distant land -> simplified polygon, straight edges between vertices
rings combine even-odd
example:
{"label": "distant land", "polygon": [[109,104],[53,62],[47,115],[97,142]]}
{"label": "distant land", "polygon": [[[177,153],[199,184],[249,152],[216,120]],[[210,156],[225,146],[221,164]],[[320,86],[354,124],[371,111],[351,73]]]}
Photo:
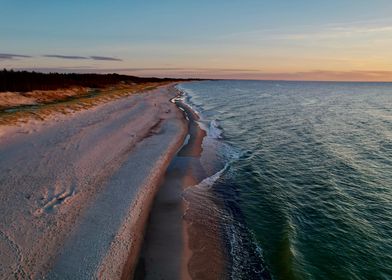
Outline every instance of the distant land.
{"label": "distant land", "polygon": [[[162,78],[148,77],[140,77],[116,74],[100,74],[92,73],[88,74],[74,73],[45,73],[22,71],[16,71],[3,69],[0,73],[0,113],[6,113],[8,114],[0,116],[0,123],[8,123],[10,115],[8,113],[12,113],[12,119],[24,112],[31,111],[35,114],[43,109],[49,108],[51,112],[60,110],[60,107],[68,108],[78,106],[82,104],[89,107],[96,103],[104,103],[114,98],[115,99],[134,93],[152,89],[160,86],[175,82],[191,81],[188,79]],[[45,115],[48,113],[45,109]]]}
{"label": "distant land", "polygon": [[190,80],[192,79],[165,78],[145,77],[139,77],[126,75],[122,75],[114,73],[110,74],[99,74],[93,73],[89,74],[69,73],[43,73],[32,71],[33,72],[25,71],[16,71],[4,69],[0,73],[0,92],[10,91],[11,92],[24,92],[36,90],[50,90],[63,89],[76,86],[95,88],[101,88],[121,83],[135,83],[168,82],[183,81]]}

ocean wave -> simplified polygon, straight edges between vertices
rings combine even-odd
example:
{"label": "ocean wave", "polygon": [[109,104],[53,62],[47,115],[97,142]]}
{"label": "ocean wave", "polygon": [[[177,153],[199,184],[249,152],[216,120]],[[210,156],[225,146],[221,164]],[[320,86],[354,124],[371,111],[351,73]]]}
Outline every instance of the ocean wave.
{"label": "ocean wave", "polygon": [[217,120],[208,120],[201,117],[200,118],[199,122],[198,120],[197,122],[199,126],[202,130],[206,132],[208,138],[213,139],[223,139],[223,130],[221,129]]}
{"label": "ocean wave", "polygon": [[242,153],[239,151],[235,149],[228,144],[224,143],[221,144],[219,151],[221,155],[221,158],[224,162],[224,167],[212,175],[204,179],[198,184],[193,187],[201,188],[205,188],[209,189],[210,188],[229,170],[231,165],[241,157]]}
{"label": "ocean wave", "polygon": [[211,176],[208,177],[204,179],[198,184],[192,187],[195,188],[199,188],[208,189],[212,187],[216,181],[220,179],[224,172],[228,169],[229,165],[229,163],[226,163],[224,167],[220,170]]}
{"label": "ocean wave", "polygon": [[219,124],[218,120],[215,119],[211,120],[207,119],[203,114],[203,110],[194,104],[191,100],[191,90],[189,93],[188,91],[182,88],[178,88],[177,86],[177,90],[182,93],[181,94],[181,98],[180,100],[186,104],[199,118],[199,119],[198,123],[200,128],[206,132],[208,137],[214,139],[222,139],[223,137],[223,131],[220,125]]}
{"label": "ocean wave", "polygon": [[[181,90],[184,94],[183,102],[198,115],[199,119],[197,122],[200,128],[206,132],[206,136],[203,141],[203,152],[200,161],[208,176],[197,184],[187,188],[184,193],[184,199],[190,206],[191,211],[197,211],[198,215],[202,215],[203,219],[203,223],[207,223],[209,217],[214,216],[218,217],[220,230],[216,231],[216,235],[223,234],[229,255],[228,266],[228,279],[249,279],[248,276],[252,276],[252,279],[270,279],[269,274],[264,265],[262,248],[257,243],[255,238],[247,227],[244,222],[240,222],[239,214],[230,210],[229,201],[224,201],[225,207],[221,204],[219,192],[223,191],[223,189],[219,190],[221,184],[225,185],[226,181],[230,181],[238,175],[233,165],[245,154],[241,149],[233,146],[224,137],[224,131],[219,121],[219,115],[217,119],[204,112],[208,105],[204,108],[196,105],[192,101],[192,93],[187,89]],[[216,230],[216,225],[211,225],[211,231]],[[185,213],[189,214],[188,209]]]}
{"label": "ocean wave", "polygon": [[207,133],[209,137],[216,139],[221,139],[222,137],[223,131],[220,127],[217,120],[212,120],[210,123],[209,128]]}
{"label": "ocean wave", "polygon": [[[225,232],[230,246],[231,266],[230,279],[234,280],[247,279],[251,276],[256,279],[269,280],[271,279],[270,274],[265,264],[262,248],[257,243],[253,232],[249,230],[246,226],[239,222],[234,217],[230,217],[231,222],[226,222],[224,226]],[[257,264],[250,264],[249,262],[254,259],[258,260]],[[247,247],[247,251],[243,249]]]}
{"label": "ocean wave", "polygon": [[182,94],[183,93],[181,101],[185,103],[198,117],[199,119],[198,123],[199,127],[207,133],[207,137],[214,139],[222,139],[223,131],[219,124],[218,120],[213,119],[213,120],[206,119],[204,115],[203,114],[201,109],[191,102],[190,97],[185,90],[181,90]]}

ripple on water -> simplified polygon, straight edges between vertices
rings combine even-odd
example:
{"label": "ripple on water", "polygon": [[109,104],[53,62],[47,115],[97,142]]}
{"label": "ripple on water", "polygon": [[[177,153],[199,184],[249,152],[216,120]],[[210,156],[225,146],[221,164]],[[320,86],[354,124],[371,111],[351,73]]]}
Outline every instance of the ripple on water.
{"label": "ripple on water", "polygon": [[242,152],[199,198],[210,197],[218,207],[222,226],[221,234],[226,237],[232,279],[256,279],[268,276],[253,273],[267,268],[275,279],[392,279],[392,170],[391,166],[392,160],[392,88],[392,84],[338,83],[269,82],[246,81],[207,81],[180,85],[187,94],[187,100],[199,111],[206,125],[218,120],[216,127],[221,130],[221,138],[204,142],[206,153],[220,154],[211,158],[222,162],[218,171],[228,162],[222,151],[223,145]]}

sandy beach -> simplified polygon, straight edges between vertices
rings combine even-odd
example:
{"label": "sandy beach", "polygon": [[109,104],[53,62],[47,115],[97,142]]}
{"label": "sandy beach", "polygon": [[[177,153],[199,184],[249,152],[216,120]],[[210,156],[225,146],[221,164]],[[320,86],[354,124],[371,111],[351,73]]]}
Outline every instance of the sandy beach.
{"label": "sandy beach", "polygon": [[135,94],[68,115],[57,115],[44,121],[27,121],[21,124],[1,127],[0,142],[0,213],[0,278],[93,279],[117,279],[133,276],[133,269],[142,243],[144,228],[157,187],[169,163],[184,141],[187,128],[182,112],[169,100],[177,94],[166,86],[141,94]]}
{"label": "sandy beach", "polygon": [[244,280],[392,280],[392,53],[392,0],[268,1],[73,1],[1,1],[0,15],[0,280]]}

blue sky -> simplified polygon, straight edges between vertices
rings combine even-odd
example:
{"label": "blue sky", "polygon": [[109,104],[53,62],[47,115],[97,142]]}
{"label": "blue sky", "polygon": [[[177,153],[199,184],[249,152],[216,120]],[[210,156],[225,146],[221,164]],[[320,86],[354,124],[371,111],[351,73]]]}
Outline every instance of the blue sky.
{"label": "blue sky", "polygon": [[[0,1],[0,66],[8,68],[89,72],[117,72],[143,75],[248,78],[323,79],[385,79],[392,70],[392,56],[389,51],[392,47],[392,0],[378,0],[282,1],[219,1],[141,1],[99,0],[69,1],[43,0],[29,1],[16,0]],[[32,57],[17,57],[13,54]]]}

